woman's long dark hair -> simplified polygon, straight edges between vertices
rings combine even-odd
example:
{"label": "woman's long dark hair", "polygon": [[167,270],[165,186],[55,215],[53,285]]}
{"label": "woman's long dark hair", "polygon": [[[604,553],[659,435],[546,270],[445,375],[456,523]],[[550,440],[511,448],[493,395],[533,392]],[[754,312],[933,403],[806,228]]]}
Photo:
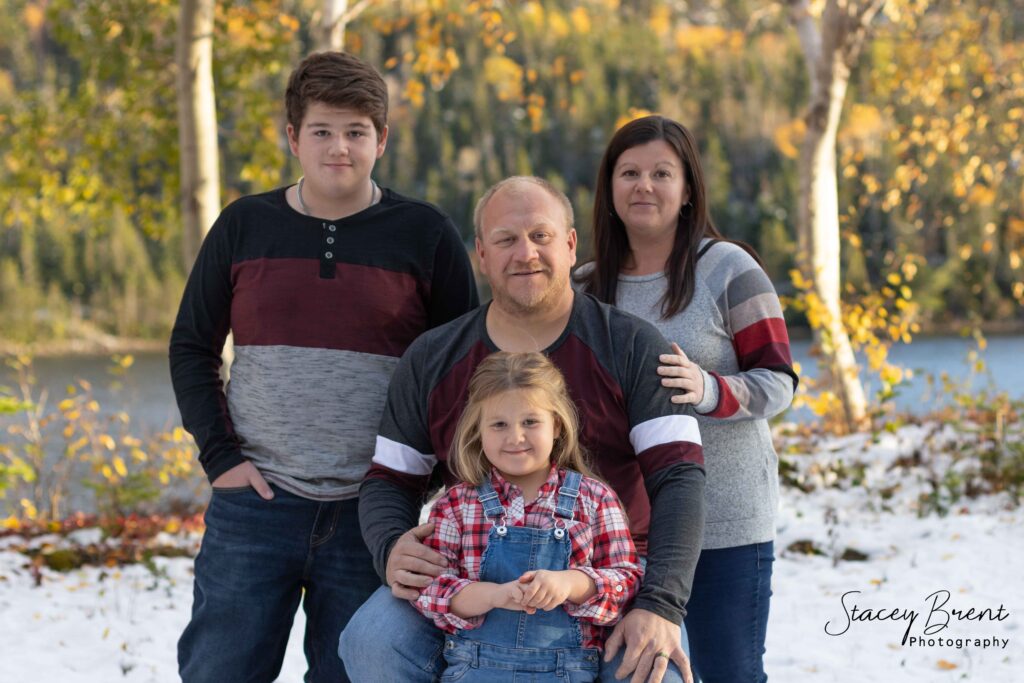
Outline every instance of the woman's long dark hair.
{"label": "woman's long dark hair", "polygon": [[691,132],[675,121],[655,114],[631,121],[619,129],[608,144],[600,165],[596,182],[593,215],[594,258],[592,271],[582,278],[585,291],[608,303],[615,304],[618,277],[631,250],[624,224],[614,209],[612,193],[612,176],[618,159],[627,149],[662,139],[673,149],[683,163],[686,185],[689,190],[689,201],[680,211],[672,250],[666,262],[668,285],[662,304],[662,318],[669,318],[686,308],[692,300],[695,287],[695,270],[700,241],[706,237],[734,243],[746,250],[761,265],[761,260],[753,248],[742,242],[725,239],[713,223],[708,209],[706,187],[697,144]]}

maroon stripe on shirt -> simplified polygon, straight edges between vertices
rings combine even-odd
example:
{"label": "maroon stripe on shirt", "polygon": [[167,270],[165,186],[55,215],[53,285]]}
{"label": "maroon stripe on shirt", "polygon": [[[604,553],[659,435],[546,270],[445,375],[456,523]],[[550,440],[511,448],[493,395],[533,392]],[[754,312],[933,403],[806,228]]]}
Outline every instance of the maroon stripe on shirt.
{"label": "maroon stripe on shirt", "polygon": [[569,337],[549,355],[565,376],[571,396],[577,408],[580,420],[580,441],[589,452],[600,477],[609,483],[619,497],[627,514],[630,530],[639,552],[645,555],[650,519],[650,502],[644,487],[640,464],[629,440],[630,429],[628,409],[620,383],[599,362],[592,349],[574,335]]}
{"label": "maroon stripe on shirt", "polygon": [[234,264],[232,268],[232,288],[231,325],[237,345],[285,345],[297,347],[345,350],[398,357],[427,326],[427,313],[424,303],[429,295],[429,284],[407,274],[374,267],[341,263],[335,264],[336,278],[320,278],[320,260],[259,258]]}
{"label": "maroon stripe on shirt", "polygon": [[789,343],[773,343],[761,347],[738,357],[738,362],[742,370],[748,370],[754,368],[766,368],[770,369],[787,368],[784,372],[790,373],[792,364]]}
{"label": "maroon stripe on shirt", "polygon": [[763,347],[771,345],[780,345],[788,347],[789,342],[788,335],[784,320],[777,318],[767,318],[758,321],[737,332],[734,337],[734,346],[737,352],[737,356],[741,358],[755,353]]}
{"label": "maroon stripe on shirt", "polygon": [[372,464],[365,477],[368,479],[382,479],[402,488],[409,491],[421,491],[426,489],[428,484],[429,475],[415,475],[401,472],[382,465]]}
{"label": "maroon stripe on shirt", "polygon": [[[427,410],[427,424],[434,452],[439,462],[446,463],[459,419],[465,407],[470,379],[478,364],[492,353],[482,341],[476,341],[460,361],[455,364],[444,378],[439,382],[429,396]],[[445,486],[451,486],[458,482],[447,467],[443,469]]]}
{"label": "maroon stripe on shirt", "polygon": [[683,462],[704,465],[703,450],[699,445],[691,442],[680,441],[656,445],[646,449],[637,455],[640,466],[646,477],[653,474],[665,467]]}
{"label": "maroon stripe on shirt", "polygon": [[729,417],[735,414],[739,408],[739,403],[732,391],[727,381],[720,375],[714,372],[710,372],[717,382],[719,393],[719,400],[715,410],[708,414],[710,417],[723,418]]}
{"label": "maroon stripe on shirt", "polygon": [[[631,533],[639,551],[645,554],[650,518],[650,504],[643,482],[640,466],[628,437],[630,429],[622,390],[617,381],[598,362],[592,350],[573,335],[549,355],[565,376],[570,392],[579,414],[581,443],[592,454],[599,476],[611,485],[620,499],[627,514]],[[457,424],[464,408],[469,379],[480,362],[493,352],[481,341],[474,344],[467,353],[436,386],[428,400],[428,427],[435,453],[441,462],[446,462]],[[446,486],[457,482],[445,466],[444,475]]]}

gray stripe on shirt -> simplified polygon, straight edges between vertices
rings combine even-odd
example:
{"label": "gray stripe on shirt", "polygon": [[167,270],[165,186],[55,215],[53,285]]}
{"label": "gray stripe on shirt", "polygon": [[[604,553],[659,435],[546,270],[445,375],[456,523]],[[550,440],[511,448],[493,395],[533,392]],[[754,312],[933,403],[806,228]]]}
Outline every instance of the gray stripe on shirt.
{"label": "gray stripe on shirt", "polygon": [[389,382],[398,358],[350,351],[286,346],[237,346],[227,391],[229,411],[245,457],[252,461],[268,480],[297,495],[316,500],[336,500],[354,498],[373,455],[376,436]]}

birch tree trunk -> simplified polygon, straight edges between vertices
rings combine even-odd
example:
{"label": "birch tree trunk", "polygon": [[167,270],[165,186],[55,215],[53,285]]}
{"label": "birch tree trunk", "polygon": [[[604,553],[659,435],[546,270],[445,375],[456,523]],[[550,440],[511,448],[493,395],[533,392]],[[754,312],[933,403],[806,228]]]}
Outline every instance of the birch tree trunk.
{"label": "birch tree trunk", "polygon": [[[212,67],[215,0],[181,0],[177,52],[177,75],[181,194],[183,225],[183,258],[187,269],[191,269],[203,240],[220,212],[220,180],[216,106]],[[222,351],[221,375],[224,380],[228,379],[233,358],[233,336],[229,334]]]}
{"label": "birch tree trunk", "polygon": [[215,96],[212,69],[212,56],[214,0],[181,0],[177,58],[178,75],[177,80],[180,159],[181,202],[184,226],[183,241],[183,256],[186,267],[191,268],[203,238],[216,219],[220,209],[219,174],[219,158]]}
{"label": "birch tree trunk", "polygon": [[316,37],[315,46],[315,51],[341,51],[344,47],[347,24],[355,18],[369,6],[371,0],[359,0],[350,9],[348,0],[322,0],[319,20],[317,24],[315,33]]}
{"label": "birch tree trunk", "polygon": [[885,0],[826,0],[820,20],[813,17],[809,0],[789,0],[791,17],[799,36],[810,81],[810,101],[805,115],[806,131],[799,159],[799,201],[798,220],[799,264],[823,310],[822,323],[814,328],[815,341],[827,360],[830,383],[842,406],[844,420],[848,430],[856,429],[867,420],[867,404],[856,361],[841,315],[840,238],[836,159],[836,141],[839,123],[851,71],[861,51],[869,25]]}

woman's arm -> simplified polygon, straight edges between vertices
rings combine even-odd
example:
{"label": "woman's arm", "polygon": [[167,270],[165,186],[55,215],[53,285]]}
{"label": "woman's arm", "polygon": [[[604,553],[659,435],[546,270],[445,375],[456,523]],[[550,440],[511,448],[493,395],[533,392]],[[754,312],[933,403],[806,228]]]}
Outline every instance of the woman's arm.
{"label": "woman's arm", "polygon": [[697,413],[723,420],[767,419],[784,411],[791,403],[798,379],[793,369],[788,334],[777,295],[767,275],[749,255],[737,249],[715,264],[714,282],[703,281],[701,285],[709,288],[711,297],[717,304],[730,336],[738,367],[737,373],[727,375],[702,368],[688,358],[677,345],[673,344],[673,353],[660,356],[663,385],[684,391],[671,397],[676,403],[693,403]]}

